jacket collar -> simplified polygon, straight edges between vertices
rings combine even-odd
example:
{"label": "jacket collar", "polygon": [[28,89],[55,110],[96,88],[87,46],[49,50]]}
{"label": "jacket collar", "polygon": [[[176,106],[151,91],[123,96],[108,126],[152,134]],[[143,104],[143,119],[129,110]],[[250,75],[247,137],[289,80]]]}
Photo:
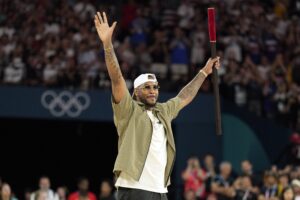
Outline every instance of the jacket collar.
{"label": "jacket collar", "polygon": [[[146,109],[146,108],[145,104],[139,101],[134,100],[138,103],[137,104],[143,109],[144,112]],[[154,107],[153,106],[153,110],[156,112],[159,112],[158,105],[158,103],[156,103]]]}

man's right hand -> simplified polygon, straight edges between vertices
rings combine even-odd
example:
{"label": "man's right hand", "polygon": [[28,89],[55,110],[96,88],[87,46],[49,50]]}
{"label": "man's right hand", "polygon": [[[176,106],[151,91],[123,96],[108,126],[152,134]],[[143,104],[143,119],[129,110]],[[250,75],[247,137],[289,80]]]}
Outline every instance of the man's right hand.
{"label": "man's right hand", "polygon": [[119,64],[113,48],[112,41],[112,35],[116,25],[116,22],[113,23],[112,26],[109,26],[105,12],[102,13],[98,12],[94,19],[96,29],[99,37],[103,43],[105,57],[105,61],[111,81],[113,98],[115,103],[119,103],[126,94],[126,92],[128,92],[124,78],[123,78]]}
{"label": "man's right hand", "polygon": [[105,48],[109,48],[111,44],[112,40],[112,35],[114,30],[117,23],[118,22],[115,22],[111,25],[113,26],[109,26],[107,19],[106,13],[104,12],[103,11],[102,16],[100,12],[97,12],[97,14],[94,19],[96,29],[99,37],[103,43],[104,47]]}

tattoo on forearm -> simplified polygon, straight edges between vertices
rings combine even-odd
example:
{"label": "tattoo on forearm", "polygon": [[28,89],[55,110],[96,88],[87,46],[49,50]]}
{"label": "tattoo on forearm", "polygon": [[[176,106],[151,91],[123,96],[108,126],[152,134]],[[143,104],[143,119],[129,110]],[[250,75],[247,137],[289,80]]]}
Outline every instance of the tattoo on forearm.
{"label": "tattoo on forearm", "polygon": [[112,82],[117,82],[121,80],[122,76],[122,75],[118,61],[114,51],[112,47],[111,49],[105,50],[105,60],[108,70],[108,72]]}
{"label": "tattoo on forearm", "polygon": [[205,77],[200,71],[193,79],[192,81],[191,81],[179,92],[178,97],[179,97],[184,100],[191,101],[196,95],[201,86],[205,79]]}

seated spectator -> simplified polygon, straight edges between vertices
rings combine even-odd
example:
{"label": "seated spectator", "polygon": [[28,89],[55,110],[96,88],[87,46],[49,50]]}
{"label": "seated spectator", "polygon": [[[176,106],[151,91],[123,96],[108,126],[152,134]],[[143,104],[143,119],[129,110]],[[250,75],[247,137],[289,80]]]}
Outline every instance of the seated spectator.
{"label": "seated spectator", "polygon": [[184,191],[186,192],[190,191],[194,191],[196,195],[197,198],[204,198],[206,194],[205,193],[205,183],[206,175],[205,171],[201,168],[199,160],[195,157],[192,157],[188,159],[188,160],[186,169],[184,170],[182,174],[182,178],[184,181]]}
{"label": "seated spectator", "polygon": [[9,84],[20,84],[22,81],[24,77],[25,73],[25,65],[21,58],[14,58],[12,62],[4,69],[4,73],[3,82]]}
{"label": "seated spectator", "polygon": [[40,190],[35,193],[35,197],[34,200],[47,200],[47,192],[42,190]]}
{"label": "seated spectator", "polygon": [[79,178],[77,186],[78,186],[78,191],[76,192],[71,193],[68,198],[68,200],[95,200],[97,199],[95,194],[89,191],[89,180],[87,178],[83,177]]}
{"label": "seated spectator", "polygon": [[100,191],[99,200],[116,200],[114,196],[113,195],[113,185],[111,181],[109,180],[104,180],[103,182],[102,180],[100,187]]}
{"label": "seated spectator", "polygon": [[212,182],[217,174],[217,170],[215,164],[214,156],[211,154],[206,154],[204,157],[204,164],[203,166],[206,173],[206,179],[205,183],[206,187],[206,192],[208,193],[212,192],[210,190],[211,181]]}
{"label": "seated spectator", "polygon": [[281,173],[280,175],[279,173],[278,184],[278,193],[280,197],[283,193],[285,189],[285,188],[289,187],[289,175],[286,173]]}
{"label": "seated spectator", "polygon": [[172,78],[173,80],[177,80],[181,78],[184,76],[188,75],[188,66],[189,62],[188,55],[189,42],[185,35],[184,34],[183,30],[179,28],[175,28],[174,33],[175,31],[175,38],[171,41],[170,45],[171,53],[170,58],[171,56],[171,68]]}
{"label": "seated spectator", "polygon": [[[58,196],[57,195],[50,187],[51,185],[49,177],[45,176],[42,176],[39,180],[39,189],[31,194],[30,200],[37,200],[37,198],[41,198],[43,199],[45,194],[47,194],[46,200],[58,200]],[[37,194],[41,196],[40,197],[36,197]]]}
{"label": "seated spectator", "polygon": [[31,195],[32,191],[30,188],[26,188],[24,191],[24,200],[30,200]]}
{"label": "seated spectator", "polygon": [[[168,61],[168,50],[165,31],[161,30],[156,30],[153,34],[153,40],[149,47],[148,51],[151,57],[151,60],[149,72],[156,74],[157,74],[160,79],[164,79],[167,77],[168,67],[167,63]],[[143,72],[143,70],[140,71]]]}
{"label": "seated spectator", "polygon": [[235,191],[233,187],[232,188],[233,180],[234,180],[231,175],[232,169],[231,164],[228,162],[222,162],[220,165],[220,174],[215,177],[211,185],[211,191],[217,195],[217,199],[220,200],[227,200],[232,199],[235,195]]}
{"label": "seated spectator", "polygon": [[289,187],[285,187],[282,192],[282,194],[280,196],[280,200],[295,200],[295,195],[292,187],[288,186]]}
{"label": "seated spectator", "polygon": [[59,200],[67,200],[68,192],[68,190],[66,186],[61,186],[57,188],[56,192],[58,196]]}
{"label": "seated spectator", "polygon": [[262,194],[264,194],[267,200],[272,198],[274,197],[278,197],[278,191],[277,178],[275,173],[273,172],[266,172],[264,176],[264,186],[262,188]]}
{"label": "seated spectator", "polygon": [[295,198],[295,200],[299,200],[300,198],[300,181],[298,179],[294,179],[291,183],[292,188],[294,192]]}
{"label": "seated spectator", "polygon": [[236,181],[234,185],[235,185],[235,195],[234,199],[237,200],[255,200],[257,199],[257,195],[258,193],[257,188],[256,188],[252,186],[251,177],[247,175],[242,175],[244,176],[239,177]]}
{"label": "seated spectator", "polygon": [[12,193],[10,185],[7,183],[2,183],[2,186],[0,192],[0,200],[17,200],[17,198],[12,195]]}
{"label": "seated spectator", "polygon": [[258,186],[259,188],[261,185],[261,179],[257,173],[254,173],[252,164],[249,160],[245,160],[241,162],[241,167],[242,175],[246,175],[250,177],[251,179],[251,183],[252,181],[253,186],[257,188],[257,193],[259,190]]}

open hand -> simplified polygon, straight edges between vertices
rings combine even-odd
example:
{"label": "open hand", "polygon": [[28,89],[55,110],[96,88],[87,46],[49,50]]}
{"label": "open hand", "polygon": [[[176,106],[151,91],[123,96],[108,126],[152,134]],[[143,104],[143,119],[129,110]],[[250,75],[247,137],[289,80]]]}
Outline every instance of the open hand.
{"label": "open hand", "polygon": [[117,23],[118,22],[115,22],[111,25],[113,26],[109,26],[107,19],[106,13],[104,12],[103,11],[102,16],[100,12],[97,12],[94,19],[96,29],[99,37],[105,46],[105,44],[109,44],[108,45],[111,43],[112,37],[113,32]]}

